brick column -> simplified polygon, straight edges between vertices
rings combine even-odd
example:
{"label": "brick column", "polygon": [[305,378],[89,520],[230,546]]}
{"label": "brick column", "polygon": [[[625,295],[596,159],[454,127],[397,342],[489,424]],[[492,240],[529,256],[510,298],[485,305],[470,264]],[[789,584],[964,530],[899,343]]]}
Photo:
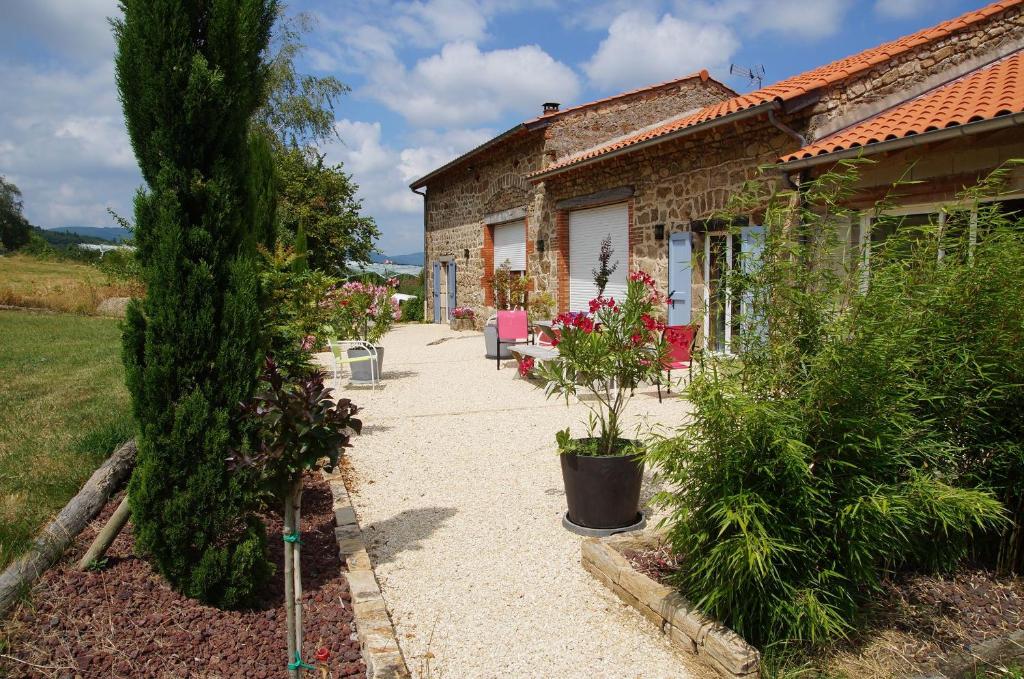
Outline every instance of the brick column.
{"label": "brick column", "polygon": [[569,309],[569,210],[559,210],[556,214],[555,232],[557,243],[557,251],[556,255],[558,288],[557,294],[558,306],[558,311],[565,314]]}
{"label": "brick column", "polygon": [[481,251],[481,255],[483,263],[483,274],[480,283],[483,288],[484,305],[489,307],[494,305],[492,280],[494,268],[494,230],[493,226],[484,224],[483,229],[483,245]]}

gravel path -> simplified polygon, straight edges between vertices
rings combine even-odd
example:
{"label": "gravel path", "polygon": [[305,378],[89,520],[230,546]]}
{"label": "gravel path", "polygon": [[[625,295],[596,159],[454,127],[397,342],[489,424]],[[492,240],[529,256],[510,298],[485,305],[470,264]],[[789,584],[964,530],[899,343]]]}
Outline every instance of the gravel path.
{"label": "gravel path", "polygon": [[[364,409],[365,432],[347,453],[352,464],[353,498],[402,647],[415,676],[451,679],[482,677],[575,677],[656,678],[709,676],[695,661],[674,651],[652,625],[620,602],[580,567],[580,538],[564,530],[560,524],[565,502],[558,460],[554,452],[554,432],[569,426],[579,433],[585,406],[545,399],[542,391],[518,377],[509,361],[499,373],[484,357],[480,333],[457,333],[437,324],[396,327],[385,339],[384,389],[343,391]],[[671,424],[686,414],[686,402],[673,398],[659,404],[653,391],[638,392],[631,405],[632,421]]]}

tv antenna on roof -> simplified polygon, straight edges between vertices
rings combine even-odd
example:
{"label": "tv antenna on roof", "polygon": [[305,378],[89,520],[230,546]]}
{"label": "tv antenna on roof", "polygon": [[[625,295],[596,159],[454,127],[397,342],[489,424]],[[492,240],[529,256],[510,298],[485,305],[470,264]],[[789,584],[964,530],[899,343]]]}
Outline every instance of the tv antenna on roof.
{"label": "tv antenna on roof", "polygon": [[765,74],[765,70],[763,65],[757,65],[751,68],[747,68],[731,63],[729,71],[731,75],[738,75],[749,80],[751,85],[756,85],[759,90],[763,85],[763,81]]}

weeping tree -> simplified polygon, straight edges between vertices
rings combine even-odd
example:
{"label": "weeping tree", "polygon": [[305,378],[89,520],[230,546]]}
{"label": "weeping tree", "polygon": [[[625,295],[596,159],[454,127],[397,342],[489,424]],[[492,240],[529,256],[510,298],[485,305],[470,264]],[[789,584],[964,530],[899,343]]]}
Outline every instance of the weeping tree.
{"label": "weeping tree", "polygon": [[228,452],[245,446],[245,434],[233,412],[237,404],[252,399],[261,363],[259,290],[255,259],[255,244],[271,242],[268,147],[250,138],[250,123],[266,92],[267,67],[264,57],[276,11],[275,0],[121,0],[123,17],[112,22],[117,43],[116,78],[129,135],[146,185],[135,198],[135,238],[148,296],[128,308],[123,341],[123,356],[139,430],[137,467],[128,488],[137,547],[177,589],[190,596],[225,607],[247,602],[269,574],[264,528],[253,512],[258,490],[253,477],[227,471]]}

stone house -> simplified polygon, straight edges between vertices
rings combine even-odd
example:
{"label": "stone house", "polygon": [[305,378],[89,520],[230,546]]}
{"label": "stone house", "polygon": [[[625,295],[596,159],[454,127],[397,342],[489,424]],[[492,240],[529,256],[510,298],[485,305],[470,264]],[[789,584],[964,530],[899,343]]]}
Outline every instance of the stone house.
{"label": "stone house", "polygon": [[[900,194],[898,210],[913,220],[941,212],[942,204],[1008,159],[1024,157],[1024,0],[1002,0],[929,28],[751,92],[708,103],[697,111],[683,105],[661,121],[581,149],[571,145],[545,147],[539,167],[516,167],[525,183],[518,197],[508,196],[501,209],[519,209],[528,215],[525,269],[536,287],[556,294],[559,311],[583,309],[594,288],[588,272],[595,264],[596,243],[609,234],[622,264],[608,290],[613,294],[624,285],[627,269],[648,270],[671,297],[665,312],[671,325],[697,323],[705,345],[715,350],[729,351],[735,310],[709,302],[723,297],[720,276],[740,252],[755,246],[759,215],[748,215],[738,230],[725,228],[710,219],[742,184],[767,165],[777,180],[793,186],[828,169],[844,157],[866,155],[877,161],[862,175],[853,207],[873,205],[883,189],[901,175],[919,181]],[[487,241],[489,211],[482,206],[465,210],[452,219],[456,201],[445,173],[464,171],[471,152],[413,184],[426,189],[425,239],[427,266],[449,252],[459,266],[478,257],[477,273],[489,266],[495,243]],[[871,216],[867,213],[845,228],[852,255],[870,257]],[[489,313],[484,274],[479,282],[458,280],[457,303],[477,307],[479,317]],[[1014,170],[1006,206],[1015,210],[1024,194],[1024,171]],[[510,160],[506,151],[498,151],[492,163]],[[428,275],[428,299],[436,288]]]}

